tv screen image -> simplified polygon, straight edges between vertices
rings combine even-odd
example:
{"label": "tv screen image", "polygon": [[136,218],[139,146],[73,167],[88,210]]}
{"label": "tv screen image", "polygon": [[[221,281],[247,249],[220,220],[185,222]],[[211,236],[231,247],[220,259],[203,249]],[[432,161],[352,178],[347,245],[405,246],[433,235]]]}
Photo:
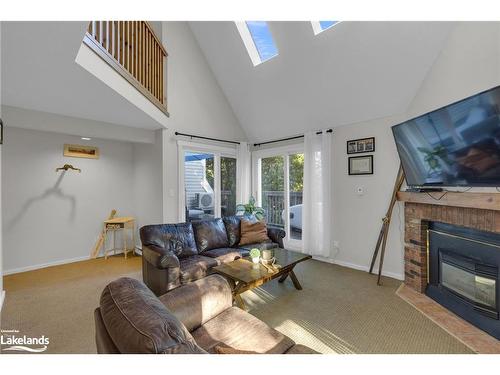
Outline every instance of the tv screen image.
{"label": "tv screen image", "polygon": [[499,86],[392,127],[397,149],[404,169],[406,180],[409,186],[500,186],[500,86]]}

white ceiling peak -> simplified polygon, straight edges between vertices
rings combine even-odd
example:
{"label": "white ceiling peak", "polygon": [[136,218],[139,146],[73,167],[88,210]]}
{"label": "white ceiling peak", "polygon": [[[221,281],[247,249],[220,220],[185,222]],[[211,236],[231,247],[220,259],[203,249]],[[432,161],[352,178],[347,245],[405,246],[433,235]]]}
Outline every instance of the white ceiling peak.
{"label": "white ceiling peak", "polygon": [[448,22],[342,22],[315,36],[310,21],[295,22],[268,22],[280,54],[264,64],[254,67],[233,22],[190,22],[190,26],[216,77],[242,126],[252,141],[262,141],[305,132],[304,131],[355,123],[405,112],[455,24]]}

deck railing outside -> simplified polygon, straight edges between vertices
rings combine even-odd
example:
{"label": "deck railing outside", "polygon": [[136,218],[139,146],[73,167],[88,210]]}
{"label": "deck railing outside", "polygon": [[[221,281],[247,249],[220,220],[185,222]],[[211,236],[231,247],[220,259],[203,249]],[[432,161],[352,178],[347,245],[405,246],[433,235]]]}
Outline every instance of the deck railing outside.
{"label": "deck railing outside", "polygon": [[[262,191],[262,206],[266,213],[266,219],[267,223],[274,226],[284,228],[284,222],[282,216],[282,214],[285,208],[285,191]],[[294,206],[302,203],[302,199],[303,195],[302,192],[291,192],[289,198],[290,206]]]}
{"label": "deck railing outside", "polygon": [[166,94],[165,71],[167,54],[161,42],[157,37],[148,22],[144,21],[91,21],[83,41],[125,78],[166,114]]}

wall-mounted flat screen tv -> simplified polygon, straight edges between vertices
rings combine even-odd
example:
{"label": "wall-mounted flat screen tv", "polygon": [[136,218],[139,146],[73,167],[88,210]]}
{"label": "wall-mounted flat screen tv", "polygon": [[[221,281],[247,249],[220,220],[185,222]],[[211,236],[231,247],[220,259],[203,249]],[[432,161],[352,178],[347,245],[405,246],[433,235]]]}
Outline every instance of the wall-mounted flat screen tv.
{"label": "wall-mounted flat screen tv", "polygon": [[393,133],[408,185],[417,187],[422,186],[500,186],[500,86],[499,86],[392,127]]}

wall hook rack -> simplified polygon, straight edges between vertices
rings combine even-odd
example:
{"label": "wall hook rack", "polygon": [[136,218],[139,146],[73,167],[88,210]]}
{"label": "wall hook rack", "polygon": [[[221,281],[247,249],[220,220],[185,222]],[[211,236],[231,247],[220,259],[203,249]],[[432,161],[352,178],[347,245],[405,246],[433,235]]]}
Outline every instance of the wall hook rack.
{"label": "wall hook rack", "polygon": [[56,172],[58,172],[62,170],[66,171],[70,170],[74,170],[79,172],[80,173],[81,173],[81,169],[77,168],[70,164],[66,164],[62,167],[60,167],[56,169]]}

